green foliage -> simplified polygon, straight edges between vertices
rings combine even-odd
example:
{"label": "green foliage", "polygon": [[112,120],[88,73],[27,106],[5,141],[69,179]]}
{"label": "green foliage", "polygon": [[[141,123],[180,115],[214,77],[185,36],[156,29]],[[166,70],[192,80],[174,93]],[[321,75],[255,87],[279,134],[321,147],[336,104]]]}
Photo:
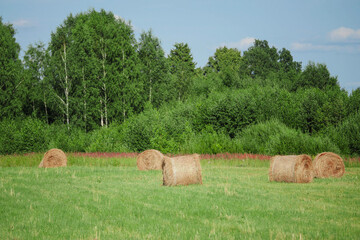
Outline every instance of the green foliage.
{"label": "green foliage", "polygon": [[328,87],[334,87],[338,86],[338,82],[336,77],[332,77],[325,64],[316,64],[313,62],[309,62],[304,71],[302,72],[301,77],[299,80],[297,88],[308,87],[314,87],[325,90]]}
{"label": "green foliage", "polygon": [[126,120],[123,124],[123,136],[126,142],[128,147],[133,151],[139,152],[143,151],[147,149],[151,149],[151,139],[153,136],[153,132],[155,124],[159,121],[160,117],[158,112],[152,108],[143,110],[145,111],[136,116],[130,118]]}
{"label": "green foliage", "polygon": [[329,138],[324,136],[320,137],[312,137],[299,131],[287,127],[282,123],[277,120],[270,120],[270,121],[250,126],[243,131],[237,138],[238,138],[245,152],[254,153],[259,153],[271,155],[284,154],[282,155],[291,154],[301,154],[305,153],[315,155],[318,153],[328,151],[340,153],[339,149]]}
{"label": "green foliage", "polygon": [[297,102],[293,100],[293,95],[284,89],[268,87],[262,88],[255,86],[244,89],[234,90],[227,89],[221,92],[214,92],[210,94],[208,98],[198,103],[197,108],[197,115],[194,123],[197,130],[200,130],[207,125],[211,125],[216,131],[220,130],[227,134],[232,138],[246,126],[275,117],[280,119],[284,119],[285,123],[290,125],[296,116],[299,109]]}
{"label": "green foliage", "polygon": [[336,89],[329,89],[325,91],[317,88],[310,88],[304,89],[298,91],[295,96],[297,103],[298,101],[299,107],[298,115],[295,120],[298,122],[296,127],[301,129],[303,132],[307,132],[311,134],[331,125],[335,125],[339,123],[346,115],[346,103],[347,97],[346,93]]}
{"label": "green foliage", "polygon": [[173,49],[171,49],[168,59],[170,67],[170,72],[173,76],[174,86],[176,90],[177,100],[184,100],[188,92],[189,87],[191,84],[192,78],[194,75],[195,69],[195,65],[196,65],[193,61],[193,57],[190,49],[187,43],[176,43]]}
{"label": "green foliage", "polygon": [[178,153],[181,146],[181,144],[193,133],[191,125],[188,121],[191,118],[193,106],[182,103],[175,103],[175,107],[166,106],[160,111],[154,109],[151,105],[147,105],[146,109],[140,114],[125,121],[122,127],[124,140],[132,151],[136,151],[138,152],[153,148],[157,149],[165,153]]}
{"label": "green foliage", "polygon": [[204,68],[206,75],[209,75],[213,73],[219,73],[220,78],[224,86],[230,87],[234,87],[238,88],[239,83],[240,79],[239,72],[241,61],[241,54],[239,50],[232,48],[228,49],[227,47],[222,47],[217,49],[213,57],[210,57],[207,64]]}
{"label": "green foliage", "polygon": [[168,133],[162,125],[156,125],[153,131],[152,137],[150,139],[150,144],[152,149],[156,149],[163,153],[177,153],[178,151],[178,144],[173,137],[168,134]]}
{"label": "green foliage", "polygon": [[216,49],[214,56],[209,58],[207,65],[205,69],[206,74],[213,72],[220,72],[226,69],[230,68],[234,70],[238,70],[240,66],[241,58],[241,52],[235,48],[231,48],[229,49],[226,47],[223,47]]}
{"label": "green foliage", "polygon": [[349,115],[360,111],[360,87],[352,91],[349,97],[349,99],[347,103],[347,110]]}
{"label": "green foliage", "polygon": [[49,149],[53,148],[57,148],[61,149],[65,152],[75,152],[80,151],[84,152],[86,149],[87,144],[88,146],[88,137],[84,130],[83,130],[79,128],[73,128],[69,129],[64,125],[51,125],[47,134],[48,148]]}
{"label": "green foliage", "polygon": [[272,71],[277,71],[279,68],[278,64],[279,56],[275,47],[270,48],[266,40],[255,40],[254,46],[251,46],[248,50],[244,52],[244,55],[242,59],[241,69],[240,71],[247,76],[264,78]]}
{"label": "green foliage", "polygon": [[89,139],[89,145],[85,147],[86,152],[129,152],[130,150],[126,147],[124,141],[123,143],[123,138],[121,129],[118,124],[114,123],[109,126],[110,127],[105,127],[92,131],[90,136]]}
{"label": "green foliage", "polygon": [[120,116],[124,119],[134,113],[140,112],[143,108],[144,101],[143,96],[143,84],[140,80],[140,65],[135,46],[136,41],[131,26],[123,21],[116,18],[112,12],[90,10],[86,13],[81,13],[75,16],[70,15],[52,36],[49,48],[52,54],[51,59],[52,70],[49,76],[50,82],[57,100],[57,109],[64,114],[69,129],[70,122],[74,122],[76,126],[81,126],[87,130],[92,130],[96,124],[103,126],[107,126]]}
{"label": "green foliage", "polygon": [[0,85],[0,120],[6,118],[14,118],[18,117],[22,115],[22,103],[24,86],[23,85],[22,75],[23,73],[20,59],[19,58],[20,47],[15,38],[15,30],[11,24],[6,24],[2,22],[2,18],[0,15]]}
{"label": "green foliage", "polygon": [[221,93],[216,92],[210,95],[206,101],[200,102],[197,107],[197,117],[195,120],[195,129],[200,130],[209,124],[217,131],[222,131],[232,137],[244,127],[252,123],[256,120],[256,102],[248,89],[243,91],[229,91]]}
{"label": "green foliage", "polygon": [[212,92],[220,91],[225,88],[224,87],[221,79],[218,74],[214,73],[209,73],[205,75],[207,76],[201,75],[196,75],[193,79],[193,84],[191,85],[190,94],[191,96],[195,96],[198,98],[205,97],[205,98],[209,96]]}
{"label": "green foliage", "polygon": [[337,126],[331,126],[324,130],[321,134],[323,136],[329,136],[332,140],[332,141],[338,145],[342,153],[349,155],[360,155],[360,112],[356,112],[358,113],[352,114]]}
{"label": "green foliage", "polygon": [[49,58],[49,54],[45,48],[45,43],[39,42],[34,45],[30,45],[25,53],[24,60],[24,65],[25,69],[24,74],[24,85],[26,89],[24,92],[24,99],[23,110],[26,116],[30,116],[41,119],[49,123],[47,102],[49,102],[49,96],[50,92],[48,83],[45,79],[45,70],[47,66]]}
{"label": "green foliage", "polygon": [[[203,69],[196,68],[188,43],[176,43],[166,58],[160,41],[151,31],[143,32],[137,42],[131,24],[104,10],[91,10],[74,15],[70,14],[51,35],[51,40],[48,46],[42,43],[31,44],[25,52],[22,66],[19,57],[20,48],[14,39],[15,30],[11,24],[4,24],[0,18],[0,89],[1,154],[44,150],[55,146],[66,151],[142,151],[153,147],[167,153],[190,152],[215,153],[222,152],[250,151],[256,153],[314,153],[326,149],[348,154],[359,154],[357,124],[360,101],[360,89],[354,90],[350,95],[339,87],[337,77],[332,77],[325,64],[309,63],[302,71],[301,63],[294,61],[290,51],[284,48],[279,50],[264,40],[256,40],[253,46],[241,54],[240,50],[224,47],[218,48]],[[278,129],[278,135],[270,131],[265,134],[266,140],[259,136],[249,141],[251,134],[247,129],[262,132],[262,124]]]}
{"label": "green foliage", "polygon": [[142,64],[141,70],[144,80],[144,84],[145,92],[148,96],[147,100],[155,106],[160,106],[164,101],[169,99],[169,95],[167,91],[166,86],[170,84],[170,79],[168,65],[165,57],[165,53],[160,44],[160,40],[153,35],[151,31],[141,33],[140,40],[138,46],[138,52],[139,58]]}
{"label": "green foliage", "polygon": [[37,119],[29,118],[24,119],[26,120],[14,120],[6,119],[0,122],[0,154],[24,153],[31,152],[39,152],[44,151],[47,147],[47,141],[46,137],[47,129],[47,125],[41,121]]}
{"label": "green foliage", "polygon": [[194,134],[190,134],[185,142],[182,147],[181,152],[188,153],[213,154],[227,152],[235,153],[238,152],[243,152],[243,149],[237,143],[237,141],[233,140],[227,135],[223,133],[216,132],[211,126],[206,126],[200,133]]}

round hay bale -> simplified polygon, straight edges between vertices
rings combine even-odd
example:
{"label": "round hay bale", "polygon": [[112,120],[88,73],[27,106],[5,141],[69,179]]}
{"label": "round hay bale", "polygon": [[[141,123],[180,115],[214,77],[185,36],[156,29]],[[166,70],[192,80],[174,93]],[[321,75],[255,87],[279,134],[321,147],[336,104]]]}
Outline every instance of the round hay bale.
{"label": "round hay bale", "polygon": [[62,150],[53,148],[55,149],[51,149],[45,153],[43,158],[40,164],[39,163],[39,168],[44,167],[44,168],[61,167],[67,166],[67,158],[65,154]]}
{"label": "round hay bale", "polygon": [[163,160],[164,156],[160,151],[152,149],[148,150],[147,150],[141,153],[137,156],[137,166],[139,170],[161,170],[162,168]]}
{"label": "round hay bale", "polygon": [[182,156],[170,158],[165,156],[162,169],[163,173],[163,185],[168,186],[182,185],[197,184],[202,184],[201,166],[200,161],[200,154],[194,154],[190,155]]}
{"label": "round hay bale", "polygon": [[345,167],[343,161],[343,159],[338,155],[334,153],[330,152],[325,152],[318,154],[315,158],[313,162],[314,172],[314,177],[319,178],[323,178],[334,177],[338,178],[343,176],[345,172]]}
{"label": "round hay bale", "polygon": [[312,160],[310,156],[303,154],[305,155],[296,155],[280,156],[276,156],[272,157],[270,161],[269,178],[270,181],[287,182],[300,183],[310,183],[313,179],[313,169]]}

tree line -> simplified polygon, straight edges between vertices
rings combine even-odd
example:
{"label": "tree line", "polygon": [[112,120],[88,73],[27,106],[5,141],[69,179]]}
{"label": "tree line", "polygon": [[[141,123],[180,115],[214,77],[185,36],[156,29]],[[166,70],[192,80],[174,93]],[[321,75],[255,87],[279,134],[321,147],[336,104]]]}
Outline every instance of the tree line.
{"label": "tree line", "polygon": [[[15,38],[15,29],[0,18],[0,65],[0,107],[0,121],[2,136],[0,153],[8,153],[28,151],[41,151],[51,146],[59,147],[63,144],[71,144],[69,138],[76,138],[74,146],[63,146],[67,151],[141,151],[148,148],[157,148],[167,152],[222,152],[231,151],[275,154],[279,153],[316,152],[306,146],[315,146],[322,150],[332,150],[349,155],[360,153],[359,140],[359,124],[360,88],[348,93],[339,86],[337,77],[332,76],[325,64],[310,62],[304,67],[294,60],[289,50],[271,47],[266,40],[258,40],[243,53],[234,48],[219,47],[203,68],[197,68],[188,43],[175,43],[169,54],[165,54],[160,41],[151,31],[143,32],[137,40],[131,24],[117,17],[112,12],[90,10],[76,15],[70,14],[51,36],[50,42],[46,45],[40,42],[29,45],[22,60],[19,56],[20,47]],[[254,144],[254,148],[248,147],[247,137],[256,132],[252,139],[258,139],[262,144]],[[288,145],[292,140],[287,139],[290,135],[298,136],[293,145]],[[27,142],[30,135],[37,136],[32,145]],[[104,146],[96,139],[101,139],[109,146]],[[298,141],[308,143],[302,146]],[[78,137],[73,136],[75,131]]]}

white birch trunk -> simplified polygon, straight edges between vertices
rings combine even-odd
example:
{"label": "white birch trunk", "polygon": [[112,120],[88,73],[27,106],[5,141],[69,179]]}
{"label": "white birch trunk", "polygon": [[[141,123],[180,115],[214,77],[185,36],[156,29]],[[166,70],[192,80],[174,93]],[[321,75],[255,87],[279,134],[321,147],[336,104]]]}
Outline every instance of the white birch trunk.
{"label": "white birch trunk", "polygon": [[69,82],[67,66],[67,61],[66,48],[66,44],[64,41],[63,47],[64,45],[63,55],[61,56],[64,64],[65,79],[64,80],[64,87],[65,101],[63,101],[63,102],[65,106],[65,113],[67,126],[68,130],[70,128],[69,126],[70,122],[69,117]]}
{"label": "white birch trunk", "polygon": [[48,125],[49,123],[48,116],[47,105],[45,93],[44,91],[44,98],[43,102],[44,100],[44,105],[46,117],[46,121]]}
{"label": "white birch trunk", "polygon": [[102,106],[102,101],[100,98],[100,106],[101,104],[100,111],[100,115],[101,119],[100,117],[100,124],[102,128],[104,125],[103,113]]}

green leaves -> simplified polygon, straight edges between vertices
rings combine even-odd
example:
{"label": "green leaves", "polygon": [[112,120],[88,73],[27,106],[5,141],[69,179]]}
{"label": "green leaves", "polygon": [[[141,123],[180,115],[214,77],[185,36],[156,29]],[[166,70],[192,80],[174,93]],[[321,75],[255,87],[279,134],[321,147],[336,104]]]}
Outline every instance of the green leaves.
{"label": "green leaves", "polygon": [[275,47],[270,48],[266,40],[260,41],[262,40],[255,40],[254,46],[250,47],[248,50],[244,52],[243,60],[241,70],[243,72],[247,75],[252,77],[256,77],[265,78],[270,72],[279,70],[279,63],[278,65],[279,56]]}
{"label": "green leaves", "polygon": [[141,62],[141,75],[143,79],[144,90],[147,95],[147,99],[146,100],[153,104],[156,107],[160,106],[164,101],[169,100],[167,94],[170,82],[170,79],[168,67],[164,51],[160,44],[160,40],[154,36],[151,31],[141,33],[140,40],[138,46],[138,52],[139,58]]}
{"label": "green leaves", "polygon": [[4,24],[0,16],[0,119],[8,117],[13,117],[18,116],[22,114],[22,100],[21,102],[22,94],[23,83],[22,74],[23,74],[22,67],[19,57],[20,47],[15,38],[15,30],[11,24]]}
{"label": "green leaves", "polygon": [[325,90],[328,87],[334,87],[338,86],[337,78],[335,77],[331,77],[329,72],[325,64],[316,64],[313,62],[309,62],[304,71],[302,72],[300,80],[298,83],[298,88],[301,87],[314,87]]}
{"label": "green leaves", "polygon": [[174,46],[175,48],[171,50],[170,54],[168,58],[170,67],[170,72],[173,76],[174,86],[177,92],[177,100],[184,100],[187,93],[193,77],[195,70],[195,63],[193,62],[193,58],[188,44],[180,43],[176,43]]}
{"label": "green leaves", "polygon": [[[155,147],[165,152],[194,151],[206,152],[241,151],[247,145],[237,138],[247,129],[254,127],[254,134],[262,132],[262,124],[278,129],[279,134],[268,135],[267,144],[262,144],[263,139],[255,136],[253,146],[260,146],[253,151],[280,153],[304,151],[314,152],[327,144],[348,154],[358,153],[356,133],[358,132],[356,122],[360,104],[359,89],[353,91],[350,96],[338,86],[337,77],[332,77],[325,64],[309,63],[302,72],[300,62],[295,62],[290,51],[284,48],[279,50],[264,40],[256,40],[253,46],[241,54],[240,50],[224,47],[218,48],[205,67],[196,69],[191,50],[187,43],[176,43],[166,58],[160,41],[151,31],[143,32],[137,42],[132,25],[104,10],[91,10],[74,15],[70,14],[51,35],[51,41],[47,47],[42,43],[35,43],[27,48],[22,66],[19,56],[20,48],[14,37],[15,31],[11,24],[4,24],[0,17],[0,123],[4,122],[5,139],[16,139],[20,144],[6,145],[4,152],[12,152],[39,149],[43,146],[59,146],[69,150],[94,151],[126,150],[139,151]],[[41,137],[43,131],[36,127],[46,123],[53,128],[45,144]],[[328,132],[333,136],[322,141],[319,136]],[[31,117],[40,123],[33,123],[25,117]],[[340,128],[348,134],[336,134]],[[29,142],[20,141],[22,134]],[[19,121],[19,125],[12,123],[12,119]],[[34,134],[34,138],[30,137],[27,132]],[[276,119],[277,124],[268,121]],[[24,130],[17,129],[24,124]],[[30,131],[33,125],[35,132]]]}
{"label": "green leaves", "polygon": [[112,12],[90,10],[86,13],[81,13],[75,16],[70,15],[52,36],[51,42],[49,47],[51,52],[51,63],[53,67],[51,84],[54,90],[54,94],[58,100],[58,107],[57,112],[62,111],[65,116],[67,123],[73,122],[89,131],[100,126],[107,126],[119,117],[123,120],[134,112],[137,113],[142,110],[143,105],[142,92],[142,84],[139,76],[140,72],[139,63],[135,46],[135,39],[131,26],[123,21],[116,19]]}

